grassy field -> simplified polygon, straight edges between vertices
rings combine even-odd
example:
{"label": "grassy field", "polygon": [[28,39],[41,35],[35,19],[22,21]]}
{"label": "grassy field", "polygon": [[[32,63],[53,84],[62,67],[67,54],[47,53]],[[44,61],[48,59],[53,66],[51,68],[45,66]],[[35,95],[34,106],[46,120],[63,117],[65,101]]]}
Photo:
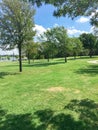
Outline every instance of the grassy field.
{"label": "grassy field", "polygon": [[64,59],[58,59],[50,60],[50,63],[44,60],[42,61],[36,61],[34,64],[33,62],[29,65],[25,61],[23,64],[23,72],[21,73],[18,72],[18,62],[0,62],[0,130],[98,130],[98,64],[90,63],[87,61],[93,60],[91,61],[98,60],[98,57],[90,59],[91,58],[83,58],[75,60],[71,59],[68,60],[68,63],[64,63]]}

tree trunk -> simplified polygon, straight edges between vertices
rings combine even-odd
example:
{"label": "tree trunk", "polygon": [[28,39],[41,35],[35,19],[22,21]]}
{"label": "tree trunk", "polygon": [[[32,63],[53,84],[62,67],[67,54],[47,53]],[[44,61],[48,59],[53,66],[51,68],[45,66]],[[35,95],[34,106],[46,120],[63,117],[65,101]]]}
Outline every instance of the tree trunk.
{"label": "tree trunk", "polygon": [[33,56],[33,64],[35,59]]}
{"label": "tree trunk", "polygon": [[90,58],[92,58],[92,55],[90,55]]}
{"label": "tree trunk", "polygon": [[76,55],[74,55],[74,60],[76,60]]}
{"label": "tree trunk", "polygon": [[19,52],[19,72],[22,72],[22,63],[21,50],[21,44],[20,42],[18,46]]}
{"label": "tree trunk", "polygon": [[65,55],[65,63],[67,63],[67,57]]}
{"label": "tree trunk", "polygon": [[47,59],[49,63],[49,55],[47,55]]}
{"label": "tree trunk", "polygon": [[49,58],[47,59],[48,61],[49,63]]}
{"label": "tree trunk", "polygon": [[92,57],[93,52],[92,49],[90,49],[90,52],[89,55],[91,59]]}
{"label": "tree trunk", "polygon": [[28,52],[28,64],[30,64],[30,56]]}
{"label": "tree trunk", "polygon": [[73,56],[74,54],[74,61],[76,58],[76,53],[74,52]]}
{"label": "tree trunk", "polygon": [[30,64],[30,57],[28,60],[28,64]]}

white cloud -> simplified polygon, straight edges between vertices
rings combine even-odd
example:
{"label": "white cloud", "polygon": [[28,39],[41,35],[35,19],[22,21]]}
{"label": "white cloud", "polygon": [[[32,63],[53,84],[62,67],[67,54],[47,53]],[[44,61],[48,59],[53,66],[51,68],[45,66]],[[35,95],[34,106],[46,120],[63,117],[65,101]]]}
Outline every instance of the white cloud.
{"label": "white cloud", "polygon": [[[43,26],[39,25],[36,24],[34,28],[35,32],[36,30],[36,36],[35,34],[34,40],[35,42],[39,42],[39,38],[41,34],[44,34],[42,33],[46,32],[47,28],[46,30]],[[48,27],[48,29],[49,29],[49,28]]]}
{"label": "white cloud", "polygon": [[[78,36],[83,33],[90,33],[88,32],[79,30],[74,27],[71,27],[67,29],[67,32],[69,36]],[[51,29],[49,28],[45,29],[43,26],[39,25],[35,25],[35,28],[34,28],[37,32],[35,39],[35,41],[38,41],[37,37],[41,36],[39,35],[42,34],[48,29]],[[53,28],[55,25],[58,26],[60,26],[58,24],[54,24]]]}
{"label": "white cloud", "polygon": [[56,22],[53,26],[54,27],[58,27],[59,26]]}
{"label": "white cloud", "polygon": [[83,33],[87,33],[89,32],[79,30],[74,28],[75,27],[70,27],[72,28],[68,28],[67,31],[68,35],[75,36],[79,35]]}
{"label": "white cloud", "polygon": [[92,12],[90,16],[86,17],[83,16],[76,20],[77,23],[84,23],[89,22],[92,17],[97,13],[98,13],[98,9],[96,10],[93,12]]}
{"label": "white cloud", "polygon": [[35,25],[34,29],[36,32],[36,36],[40,36],[40,34],[43,34],[46,30],[43,26],[39,25]]}
{"label": "white cloud", "polygon": [[85,23],[89,21],[91,19],[88,17],[81,17],[77,20],[75,21],[78,23]]}

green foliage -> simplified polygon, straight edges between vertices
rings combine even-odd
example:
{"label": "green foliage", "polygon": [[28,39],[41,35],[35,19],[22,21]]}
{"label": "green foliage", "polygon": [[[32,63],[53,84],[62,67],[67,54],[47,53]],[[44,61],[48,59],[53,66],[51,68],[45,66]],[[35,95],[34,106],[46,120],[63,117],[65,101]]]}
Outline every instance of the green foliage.
{"label": "green foliage", "polygon": [[86,34],[84,33],[80,35],[80,39],[83,44],[83,46],[85,49],[89,49],[89,54],[91,58],[93,54],[96,47],[96,37],[92,34]]}
{"label": "green foliage", "polygon": [[0,43],[3,47],[8,48],[12,48],[17,47],[19,51],[19,59],[20,67],[20,71],[22,71],[21,54],[21,50],[24,43],[25,42],[32,39],[32,38],[35,34],[35,33],[32,29],[34,26],[33,17],[35,12],[34,9],[33,10],[27,2],[25,2],[17,0],[2,0],[2,2],[0,2],[0,10],[1,8],[0,15],[0,28],[1,36]]}
{"label": "green foliage", "polygon": [[91,24],[98,28],[98,12],[97,11],[93,12],[96,13],[92,16],[91,20]]}
{"label": "green foliage", "polygon": [[57,38],[57,32],[56,28],[52,28],[52,29],[46,31],[46,33],[45,31],[43,35],[41,35],[40,39],[42,43],[43,48],[42,46],[43,53],[48,60],[50,59],[48,58],[52,58],[56,55],[57,51],[57,41],[58,43],[56,36]]}
{"label": "green foliage", "polygon": [[10,56],[8,55],[7,54],[7,59],[10,60]]}
{"label": "green foliage", "polygon": [[0,22],[1,20],[0,24],[1,38],[1,43],[4,47],[4,45],[9,45],[11,49],[12,48],[16,45],[18,47],[21,41],[23,43],[25,41],[29,39],[31,39],[34,34],[34,31],[32,31],[32,27],[34,27],[34,24],[32,19],[31,19],[34,14],[35,11],[33,10],[28,9],[30,8],[29,4],[25,3],[26,2],[21,2],[17,0],[8,0],[10,1],[6,0],[3,0],[0,4],[1,9],[2,11],[0,13]]}
{"label": "green foliage", "polygon": [[71,45],[69,41],[66,29],[62,26],[60,27],[55,27],[51,29],[46,31],[43,36],[40,37],[46,42],[43,43],[44,49],[44,51],[48,58],[49,60],[49,57],[53,57],[57,52],[61,53],[62,56],[65,57],[65,62],[67,62],[67,59],[66,58],[68,54],[69,54],[71,49],[72,49]]}
{"label": "green foliage", "polygon": [[38,44],[33,42],[32,40],[27,42],[26,42],[24,46],[23,47],[25,53],[28,59],[28,63],[30,64],[30,59],[33,59],[34,61],[36,54],[37,56],[38,50]]}
{"label": "green foliage", "polygon": [[60,0],[57,1],[59,1],[57,5],[57,11],[54,12],[54,15],[57,16],[66,16],[67,15],[72,18],[83,15],[91,15],[91,11],[92,13],[96,8],[97,10],[98,5],[98,1],[96,0],[91,0],[93,1],[87,0],[84,1],[84,0],[77,1],[77,0],[72,1],[74,0],[63,0],[61,3]]}
{"label": "green foliage", "polygon": [[76,57],[76,56],[80,54],[83,50],[83,45],[81,41],[80,42],[79,38],[70,38],[69,41],[71,42],[72,46],[72,53],[74,57],[75,59]]}
{"label": "green foliage", "polygon": [[72,18],[83,15],[91,15],[91,13],[95,11],[98,7],[98,0],[78,0],[80,1],[74,0],[28,0],[30,1],[34,4],[37,4],[38,7],[42,5],[42,3],[49,4],[51,4],[55,6],[56,8],[55,12],[54,10],[54,15],[58,17],[61,16],[65,16],[67,15]]}
{"label": "green foliage", "polygon": [[57,45],[58,51],[63,55],[61,56],[65,57],[65,62],[67,62],[67,57],[70,52],[71,48],[71,45],[68,38],[67,31],[63,26],[59,27],[56,27],[57,36],[56,34],[57,41]]}

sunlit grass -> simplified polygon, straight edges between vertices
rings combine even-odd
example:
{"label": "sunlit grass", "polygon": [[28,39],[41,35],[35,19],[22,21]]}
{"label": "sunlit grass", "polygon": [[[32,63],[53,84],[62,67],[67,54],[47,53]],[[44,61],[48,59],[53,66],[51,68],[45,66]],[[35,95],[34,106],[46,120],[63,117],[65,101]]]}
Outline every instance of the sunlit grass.
{"label": "sunlit grass", "polygon": [[[92,100],[97,103],[98,101],[98,64],[88,63],[89,60],[98,60],[97,56],[96,58],[88,59],[90,58],[85,58],[74,60],[70,58],[67,63],[64,63],[64,59],[56,59],[50,60],[50,64],[45,60],[38,60],[33,63],[32,61],[30,65],[26,62],[27,61],[23,62],[23,72],[21,73],[18,72],[18,62],[1,62],[0,65],[0,107],[1,107],[5,110],[7,110],[9,114],[24,114],[29,113],[34,114],[36,111],[41,110],[49,109],[55,111],[56,115],[58,113],[72,114],[75,118],[77,118],[77,114],[68,110],[65,111],[64,108],[71,100],[75,99],[80,100],[87,99]],[[53,128],[53,129],[48,126],[46,129],[53,130],[68,130],[61,127],[62,129]],[[43,126],[42,128],[44,129],[38,128],[40,130],[45,130]],[[23,129],[22,125],[19,130],[23,130]],[[27,128],[29,129],[24,129],[27,130],[31,130],[31,128]],[[31,127],[33,128],[35,129],[35,127]],[[81,129],[77,129],[75,130],[79,130]],[[7,129],[10,130],[12,129]],[[70,130],[72,129],[67,129]],[[93,129],[96,130],[98,129]]]}

